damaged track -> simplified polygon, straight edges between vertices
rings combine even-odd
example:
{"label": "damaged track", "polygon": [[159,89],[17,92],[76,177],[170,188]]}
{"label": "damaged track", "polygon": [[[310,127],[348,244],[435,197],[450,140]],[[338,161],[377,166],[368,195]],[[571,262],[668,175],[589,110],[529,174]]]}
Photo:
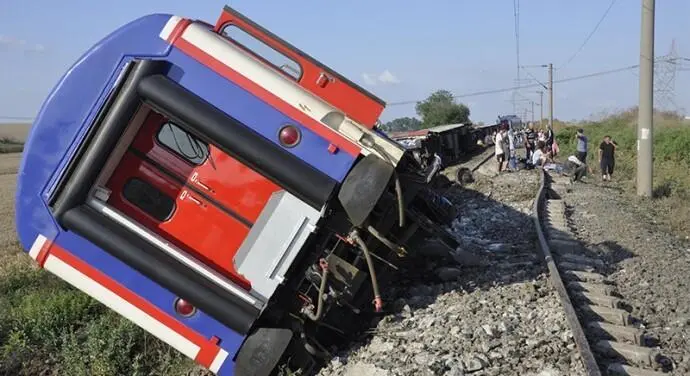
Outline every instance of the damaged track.
{"label": "damaged track", "polygon": [[647,337],[644,331],[635,325],[636,321],[626,309],[625,298],[618,293],[616,287],[605,275],[606,263],[590,253],[574,238],[565,214],[565,206],[559,193],[564,191],[564,182],[554,179],[547,173],[540,171],[540,187],[534,203],[534,219],[537,230],[539,246],[549,270],[551,282],[557,291],[580,353],[587,375],[598,376],[603,374],[641,376],[666,375],[661,371],[668,368],[668,359],[652,346],[654,340]]}

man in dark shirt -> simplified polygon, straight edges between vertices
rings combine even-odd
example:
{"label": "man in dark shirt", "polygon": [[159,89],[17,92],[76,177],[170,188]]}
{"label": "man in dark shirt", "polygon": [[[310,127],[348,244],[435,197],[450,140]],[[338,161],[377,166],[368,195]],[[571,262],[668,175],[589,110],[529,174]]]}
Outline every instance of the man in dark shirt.
{"label": "man in dark shirt", "polygon": [[614,168],[615,164],[615,150],[617,145],[607,134],[603,140],[599,147],[599,161],[602,174],[602,180],[606,180],[610,181]]}

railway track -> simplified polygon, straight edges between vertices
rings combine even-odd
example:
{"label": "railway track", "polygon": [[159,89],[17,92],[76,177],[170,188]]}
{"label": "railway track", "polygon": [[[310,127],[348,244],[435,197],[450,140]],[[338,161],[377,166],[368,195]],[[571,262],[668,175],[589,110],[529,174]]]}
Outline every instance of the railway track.
{"label": "railway track", "polygon": [[653,376],[670,375],[662,371],[668,370],[669,363],[659,350],[653,347],[654,339],[648,337],[627,310],[625,298],[618,293],[615,285],[607,277],[607,264],[594,253],[587,250],[573,235],[566,213],[567,209],[562,199],[568,179],[561,181],[559,177],[553,177],[547,172],[540,170],[540,186],[534,203],[533,218],[537,232],[539,249],[548,268],[550,280],[560,299],[570,326],[585,369],[588,376],[612,375]]}

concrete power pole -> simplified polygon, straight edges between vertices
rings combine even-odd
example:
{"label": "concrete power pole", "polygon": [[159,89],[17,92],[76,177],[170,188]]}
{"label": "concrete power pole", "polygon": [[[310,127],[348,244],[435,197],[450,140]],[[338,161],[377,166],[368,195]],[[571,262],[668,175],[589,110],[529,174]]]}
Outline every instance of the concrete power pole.
{"label": "concrete power pole", "polygon": [[535,103],[534,101],[530,101],[531,103],[531,122],[534,123],[535,118],[534,107]]}
{"label": "concrete power pole", "polygon": [[637,145],[638,156],[637,161],[637,195],[650,197],[652,195],[653,177],[653,160],[652,156],[653,150],[653,90],[654,68],[654,34],[655,0],[642,0],[640,51],[639,86],[639,99]]}
{"label": "concrete power pole", "polygon": [[548,81],[549,102],[549,128],[553,129],[553,64],[549,62],[548,67],[548,76],[549,82]]}
{"label": "concrete power pole", "polygon": [[540,119],[540,125],[539,123],[540,129],[543,125],[543,117],[544,119],[543,112],[543,98],[544,92],[540,90],[538,92],[540,96],[540,116],[539,121]]}

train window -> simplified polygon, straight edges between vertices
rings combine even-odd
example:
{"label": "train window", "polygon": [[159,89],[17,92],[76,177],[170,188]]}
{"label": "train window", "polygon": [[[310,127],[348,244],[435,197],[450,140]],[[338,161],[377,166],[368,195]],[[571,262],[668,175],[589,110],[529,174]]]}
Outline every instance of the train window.
{"label": "train window", "polygon": [[138,178],[132,178],[126,182],[122,193],[125,199],[152,217],[160,221],[164,221],[171,216],[175,208],[175,199],[168,196],[150,184]]}
{"label": "train window", "polygon": [[195,165],[200,165],[205,161],[209,153],[209,146],[186,131],[167,121],[160,129],[157,136],[159,142],[170,149],[184,159]]}
{"label": "train window", "polygon": [[288,74],[296,80],[300,79],[302,75],[302,70],[300,65],[296,62],[238,27],[234,25],[228,25],[223,28],[222,32],[225,37],[234,41],[238,44],[252,52],[265,61]]}

